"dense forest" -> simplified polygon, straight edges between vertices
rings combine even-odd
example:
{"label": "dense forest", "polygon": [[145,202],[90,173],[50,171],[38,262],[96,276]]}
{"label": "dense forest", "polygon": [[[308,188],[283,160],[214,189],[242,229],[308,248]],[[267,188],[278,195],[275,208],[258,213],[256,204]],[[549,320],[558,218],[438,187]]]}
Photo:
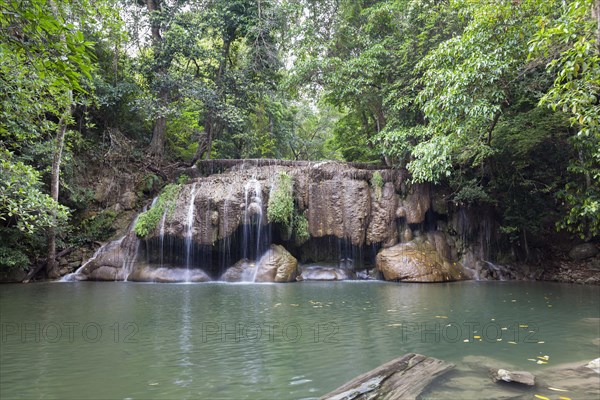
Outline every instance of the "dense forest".
{"label": "dense forest", "polygon": [[57,277],[56,252],[108,239],[120,213],[94,198],[94,166],[133,165],[140,173],[135,184],[140,199],[153,197],[168,181],[165,171],[208,158],[262,158],[359,161],[406,169],[414,182],[429,182],[447,187],[451,203],[493,206],[500,217],[502,232],[510,242],[561,229],[588,241],[600,235],[600,1],[594,0],[172,0],[0,0],[0,269],[25,268],[45,262],[49,277]]}

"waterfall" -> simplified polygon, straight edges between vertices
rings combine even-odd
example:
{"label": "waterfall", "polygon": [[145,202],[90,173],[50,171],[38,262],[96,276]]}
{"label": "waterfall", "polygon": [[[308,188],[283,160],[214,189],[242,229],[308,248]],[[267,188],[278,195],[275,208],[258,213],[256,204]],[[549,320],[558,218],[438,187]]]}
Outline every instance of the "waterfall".
{"label": "waterfall", "polygon": [[483,261],[489,268],[491,278],[502,281],[511,280],[511,274],[509,268],[506,266],[495,264],[489,261]]}
{"label": "waterfall", "polygon": [[190,201],[188,206],[187,219],[187,228],[185,242],[185,251],[186,257],[185,266],[188,271],[188,275],[192,262],[193,240],[193,226],[195,211],[196,187],[196,183],[194,183],[191,190],[190,197]]}
{"label": "waterfall", "polygon": [[121,242],[126,238],[123,235],[122,237],[114,241],[107,242],[98,248],[91,257],[80,266],[75,272],[67,274],[60,279],[59,282],[68,282],[79,281],[78,276],[81,276],[81,273],[86,266],[97,258],[101,254],[102,254],[110,249],[112,249],[116,246],[121,244]]}
{"label": "waterfall", "polygon": [[165,225],[167,212],[165,211],[161,219],[159,230],[159,249],[160,267],[162,268],[164,265],[164,241]]}
{"label": "waterfall", "polygon": [[253,178],[246,183],[244,190],[244,197],[245,201],[244,216],[244,223],[242,244],[243,252],[243,258],[251,260],[256,260],[260,257],[261,231],[263,219],[263,213],[262,190],[260,183],[257,179]]}
{"label": "waterfall", "polygon": [[[133,272],[133,268],[136,260],[139,247],[140,241],[135,232],[135,226],[139,217],[139,213],[130,225],[128,232],[121,240],[123,244],[127,244],[127,242],[133,241],[132,246],[127,246],[124,250],[126,253],[123,260],[122,269],[122,275],[123,281],[127,281],[129,276]],[[152,205],[154,205],[157,199],[156,197],[153,201]],[[147,211],[147,207],[144,207],[143,212]]]}

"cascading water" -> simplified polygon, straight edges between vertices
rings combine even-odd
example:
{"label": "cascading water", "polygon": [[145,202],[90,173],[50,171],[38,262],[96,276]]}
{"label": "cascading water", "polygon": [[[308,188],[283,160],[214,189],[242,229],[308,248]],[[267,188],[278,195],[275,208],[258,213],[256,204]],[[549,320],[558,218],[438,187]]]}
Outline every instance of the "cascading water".
{"label": "cascading water", "polygon": [[164,265],[164,243],[165,225],[167,213],[165,210],[161,219],[159,231],[159,247],[160,267],[162,268]]}
{"label": "cascading water", "polygon": [[189,271],[192,266],[193,238],[193,226],[195,213],[196,183],[194,183],[191,190],[190,195],[190,201],[188,206],[187,219],[187,228],[185,242],[185,267],[188,272],[189,277]]}
{"label": "cascading water", "polygon": [[[126,254],[123,260],[122,271],[122,275],[123,281],[127,281],[129,276],[133,271],[134,265],[136,260],[139,247],[140,241],[136,234],[134,230],[137,221],[139,217],[139,213],[130,226],[127,235],[123,237],[122,241],[124,240],[131,243],[131,245],[126,247],[124,250]],[[147,211],[147,207],[144,207],[143,212]],[[156,203],[156,199],[155,199],[152,204]]]}
{"label": "cascading water", "polygon": [[[110,264],[116,259],[123,259],[120,268],[116,265],[110,265],[118,269],[118,273],[114,275],[116,280],[120,280],[127,281],[129,276],[133,271],[136,260],[140,242],[134,230],[139,215],[137,215],[129,226],[127,234],[116,240],[108,242],[97,249],[93,256],[84,263],[73,273],[65,275],[60,281],[67,282],[85,280],[90,271],[86,271],[87,267],[106,253],[118,254],[118,257],[109,257],[109,259],[100,259],[101,267],[106,262]],[[148,208],[144,208],[144,211]]]}
{"label": "cascading water", "polygon": [[125,238],[124,236],[114,241],[108,242],[103,245],[96,250],[92,256],[85,262],[74,272],[66,275],[61,278],[58,282],[70,282],[79,281],[78,277],[84,277],[81,273],[87,265],[93,261],[101,254],[115,247],[120,245]]}
{"label": "cascading water", "polygon": [[[253,178],[248,181],[244,187],[244,199],[245,203],[244,212],[244,223],[242,243],[243,255],[244,259],[257,261],[260,256],[261,250],[261,232],[263,220],[263,211],[262,188],[260,183],[257,179]],[[250,271],[244,275],[243,280],[254,282],[256,278],[257,268],[255,263],[248,262],[248,267],[255,267]]]}
{"label": "cascading water", "polygon": [[244,197],[245,201],[244,216],[244,227],[242,244],[243,248],[243,258],[255,260],[260,256],[260,240],[262,220],[263,216],[262,193],[260,182],[253,178],[246,183]]}

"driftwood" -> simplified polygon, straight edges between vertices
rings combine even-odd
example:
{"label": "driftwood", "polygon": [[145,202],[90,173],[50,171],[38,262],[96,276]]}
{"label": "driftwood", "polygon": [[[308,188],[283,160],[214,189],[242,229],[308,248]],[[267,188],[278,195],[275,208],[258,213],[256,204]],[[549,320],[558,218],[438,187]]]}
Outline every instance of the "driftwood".
{"label": "driftwood", "polygon": [[322,400],[359,400],[382,399],[388,400],[405,399],[416,399],[426,388],[433,381],[453,368],[454,364],[417,354],[410,353],[386,363],[353,379],[344,385],[320,398]]}
{"label": "driftwood", "polygon": [[[33,269],[28,272],[27,276],[23,279],[22,283],[29,283],[47,264],[47,260],[45,261],[40,263]],[[56,260],[57,260],[75,250],[75,247],[71,247],[64,249],[58,253],[56,255]]]}

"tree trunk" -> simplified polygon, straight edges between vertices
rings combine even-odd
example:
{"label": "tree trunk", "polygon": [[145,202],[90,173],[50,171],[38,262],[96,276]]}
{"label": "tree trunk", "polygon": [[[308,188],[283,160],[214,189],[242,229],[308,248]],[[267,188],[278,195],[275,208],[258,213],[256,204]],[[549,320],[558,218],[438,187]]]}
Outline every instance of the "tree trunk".
{"label": "tree trunk", "polygon": [[597,31],[597,46],[599,53],[600,51],[600,0],[596,0],[596,5],[595,10],[597,21],[598,28]]}
{"label": "tree trunk", "polygon": [[[159,115],[154,122],[152,138],[149,149],[149,154],[156,157],[160,160],[162,160],[164,153],[164,147],[166,132],[166,117],[162,115]],[[151,34],[155,57],[159,57],[162,40],[160,29],[160,23],[151,15],[161,10],[160,0],[146,0],[147,9],[150,15],[151,23]],[[158,94],[160,107],[168,105],[169,101],[169,94],[167,89],[161,87]],[[163,75],[165,71],[165,67],[160,67],[156,74],[159,76]]]}
{"label": "tree trunk", "polygon": [[[227,70],[227,63],[229,56],[231,44],[235,38],[236,33],[236,29],[231,29],[223,33],[223,48],[219,65],[215,79],[215,83],[218,100],[216,101],[226,101],[224,94],[223,82],[223,78]],[[208,160],[211,156],[213,140],[220,136],[224,128],[220,120],[221,119],[214,114],[215,110],[209,110],[205,119],[204,127],[206,138],[201,138],[198,149],[200,150],[204,143],[206,146],[204,159]]]}
{"label": "tree trunk", "polygon": [[[160,159],[162,159],[164,152],[164,146],[166,134],[166,125],[167,121],[165,116],[160,115],[156,119],[154,123],[152,140],[150,145],[149,150],[150,155],[155,156]],[[169,99],[168,92],[162,88],[159,95],[160,99],[160,105],[165,107],[168,103]]]}
{"label": "tree trunk", "polygon": [[[51,170],[51,181],[50,185],[51,197],[54,201],[58,202],[60,178],[60,167],[62,159],[62,154],[64,146],[64,141],[67,128],[68,120],[72,112],[72,106],[69,105],[60,120],[56,137],[53,159]],[[46,269],[48,277],[52,279],[57,279],[60,275],[58,269],[58,264],[56,258],[56,228],[53,224],[48,231],[47,244],[48,249],[47,258]],[[53,215],[54,221],[53,221],[56,225],[56,215]]]}

